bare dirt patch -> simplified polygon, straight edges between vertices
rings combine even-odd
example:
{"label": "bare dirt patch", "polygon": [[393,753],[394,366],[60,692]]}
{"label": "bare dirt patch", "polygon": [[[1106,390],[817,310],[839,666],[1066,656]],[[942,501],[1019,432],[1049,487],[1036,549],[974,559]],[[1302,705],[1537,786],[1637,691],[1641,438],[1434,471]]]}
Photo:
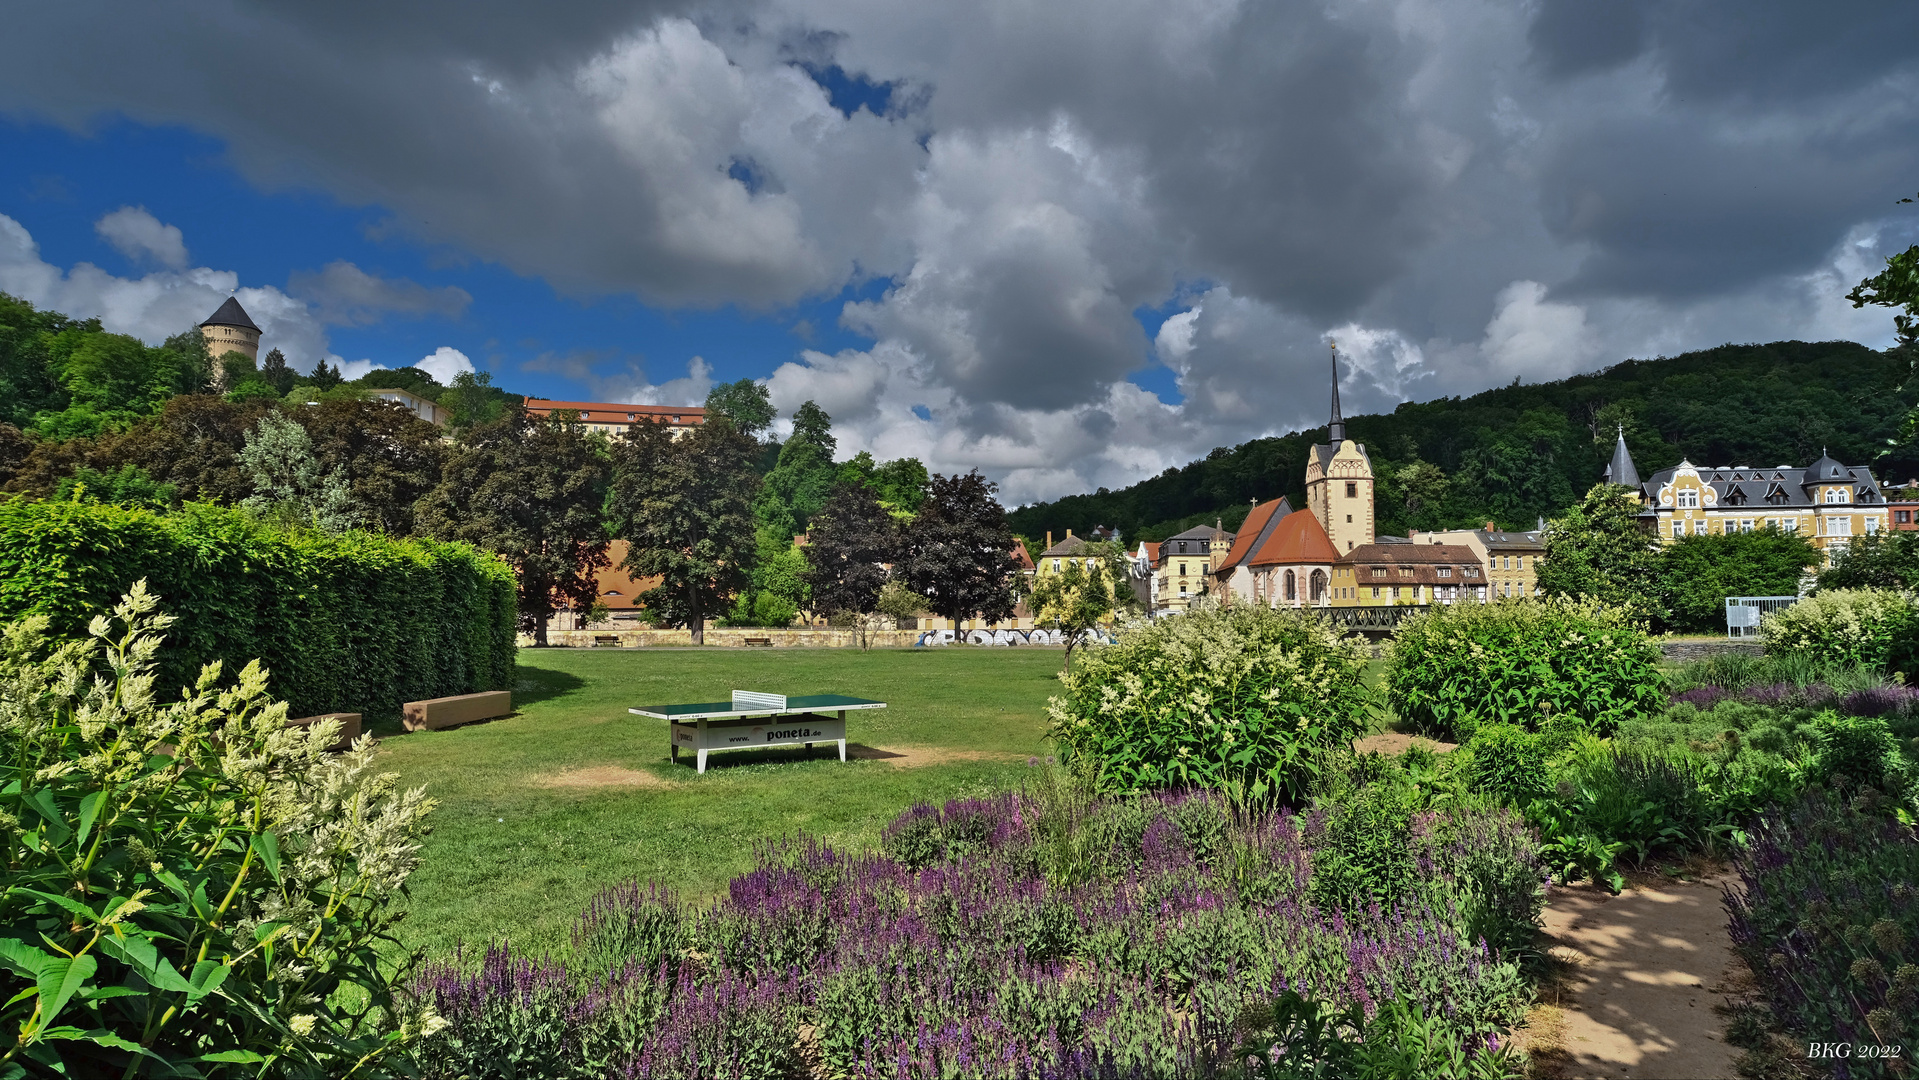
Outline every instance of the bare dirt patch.
{"label": "bare dirt patch", "polygon": [[971,761],[1011,761],[1026,759],[1028,755],[1003,752],[951,749],[936,747],[906,747],[878,748],[850,742],[847,747],[848,759],[883,761],[896,767],[911,768]]}
{"label": "bare dirt patch", "polygon": [[1415,745],[1419,745],[1433,753],[1445,753],[1457,748],[1457,744],[1439,741],[1420,736],[1394,732],[1390,732],[1356,739],[1353,744],[1356,753],[1376,752],[1389,757],[1396,757]]}
{"label": "bare dirt patch", "polygon": [[613,787],[664,788],[677,786],[676,782],[660,778],[652,773],[624,768],[619,766],[605,765],[563,771],[534,777],[533,786],[552,788],[602,788]]}
{"label": "bare dirt patch", "polygon": [[1716,876],[1694,883],[1670,882],[1629,888],[1616,897],[1592,886],[1554,888],[1543,919],[1553,955],[1566,969],[1551,1003],[1535,1012],[1544,1023],[1533,1041],[1545,1074],[1568,1078],[1713,1078],[1734,1076],[1736,1051],[1725,1043],[1722,1018],[1715,1012],[1741,967],[1731,950],[1720,894],[1726,877]]}

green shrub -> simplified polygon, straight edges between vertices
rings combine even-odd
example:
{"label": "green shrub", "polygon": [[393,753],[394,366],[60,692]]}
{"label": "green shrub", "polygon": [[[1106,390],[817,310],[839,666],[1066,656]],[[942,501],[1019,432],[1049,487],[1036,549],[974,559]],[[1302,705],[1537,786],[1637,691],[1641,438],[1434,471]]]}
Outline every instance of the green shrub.
{"label": "green shrub", "polygon": [[1125,628],[1115,644],[1090,649],[1062,679],[1066,691],[1049,702],[1050,733],[1071,765],[1091,777],[1101,792],[1118,792],[1180,786],[1214,788],[1253,798],[1303,799],[1328,750],[1343,747],[1364,730],[1369,694],[1362,677],[1367,658],[1358,640],[1344,640],[1310,613],[1239,606],[1206,610]]}
{"label": "green shrub", "polygon": [[54,637],[82,637],[89,618],[142,579],[179,621],[156,660],[158,685],[167,692],[191,684],[204,664],[219,659],[234,667],[256,657],[269,672],[269,691],[296,715],[357,710],[375,717],[396,715],[401,702],[510,687],[514,664],[514,581],[507,565],[464,544],[392,539],[358,532],[335,536],[277,530],[240,511],[195,503],[168,515],[127,507],[0,498],[0,621],[44,614]]}
{"label": "green shrub", "polygon": [[169,618],[152,614],[157,602],[138,587],[106,617],[97,617],[82,640],[51,646],[44,616],[9,625],[0,653],[0,831],[8,872],[0,900],[0,1076],[350,1076],[403,1046],[420,1028],[399,1025],[394,994],[400,975],[381,962],[400,914],[388,907],[413,867],[428,799],[372,771],[374,748],[370,736],[339,757],[324,749],[340,734],[336,721],[288,730],[285,705],[268,700],[266,671],[250,662],[231,684],[210,664],[185,696],[163,705],[151,674]]}
{"label": "green shrub", "polygon": [[1442,734],[1469,736],[1480,724],[1509,723],[1532,729],[1554,716],[1574,716],[1599,734],[1607,734],[1623,719],[1664,708],[1665,699],[1656,646],[1625,612],[1589,601],[1512,599],[1490,604],[1463,603],[1434,608],[1403,623],[1392,643],[1387,682],[1389,702],[1401,718]]}
{"label": "green shrub", "polygon": [[1811,724],[1811,735],[1816,747],[1810,778],[1823,785],[1839,782],[1868,786],[1902,795],[1898,746],[1886,722],[1881,718],[1847,717],[1828,711],[1818,715]]}
{"label": "green shrub", "polygon": [[1551,785],[1549,774],[1549,744],[1546,738],[1510,724],[1492,724],[1480,728],[1466,745],[1472,756],[1473,780],[1476,786],[1505,805],[1522,806],[1549,792]]}
{"label": "green shrub", "polygon": [[1762,617],[1761,629],[1768,653],[1781,657],[1804,656],[1825,664],[1860,665],[1884,670],[1896,643],[1913,635],[1919,616],[1911,597],[1891,590],[1866,588],[1825,591]]}

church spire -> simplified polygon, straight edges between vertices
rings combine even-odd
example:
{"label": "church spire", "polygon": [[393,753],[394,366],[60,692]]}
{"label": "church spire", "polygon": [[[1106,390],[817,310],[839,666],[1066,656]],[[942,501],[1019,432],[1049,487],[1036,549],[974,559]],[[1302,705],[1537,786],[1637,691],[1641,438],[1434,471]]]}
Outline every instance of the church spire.
{"label": "church spire", "polygon": [[1641,480],[1631,457],[1623,436],[1623,423],[1618,427],[1618,435],[1612,459],[1606,470],[1607,480],[1611,483],[1637,489],[1641,486]]}
{"label": "church spire", "polygon": [[1345,440],[1345,428],[1341,412],[1339,397],[1339,376],[1336,341],[1328,339],[1332,354],[1332,379],[1331,412],[1329,428],[1329,441],[1335,448]]}

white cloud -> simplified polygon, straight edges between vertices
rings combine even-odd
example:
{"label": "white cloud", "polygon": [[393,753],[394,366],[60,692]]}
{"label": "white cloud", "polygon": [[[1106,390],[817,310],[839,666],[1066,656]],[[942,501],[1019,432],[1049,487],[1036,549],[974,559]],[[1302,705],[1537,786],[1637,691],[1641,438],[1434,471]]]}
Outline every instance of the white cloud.
{"label": "white cloud", "polygon": [[175,271],[185,269],[189,259],[182,232],[178,227],[161,223],[145,207],[124,206],[101,217],[95,224],[96,233],[127,258],[136,262],[150,261]]}
{"label": "white cloud", "polygon": [[1515,281],[1497,296],[1495,314],[1486,327],[1482,350],[1492,370],[1502,375],[1515,375],[1536,383],[1556,379],[1589,366],[1598,354],[1598,344],[1587,322],[1585,309],[1577,305],[1547,301],[1547,286],[1535,281]]}
{"label": "white cloud", "polygon": [[236,296],[262,331],[262,349],[279,348],[297,370],[309,370],[320,357],[328,355],[327,335],[306,304],[272,287],[240,287],[237,273],[204,267],[158,271],[136,278],[121,278],[84,261],[65,271],[43,260],[30,233],[14,219],[0,214],[0,289],[45,309],[56,310],[77,318],[99,317],[105,330],[131,335],[151,344],[196,327],[230,296]]}
{"label": "white cloud", "polygon": [[1176,366],[1192,352],[1194,341],[1194,324],[1200,313],[1201,308],[1195,307],[1169,317],[1163,322],[1155,339],[1155,348],[1162,361],[1169,366]]}
{"label": "white cloud", "polygon": [[442,385],[451,385],[455,377],[463,373],[474,373],[476,369],[466,354],[450,346],[441,346],[433,353],[415,362],[414,366],[430,374]]}
{"label": "white cloud", "polygon": [[686,376],[655,385],[642,382],[623,391],[613,398],[615,402],[638,404],[697,406],[703,404],[713,385],[711,366],[700,356],[689,359]]}

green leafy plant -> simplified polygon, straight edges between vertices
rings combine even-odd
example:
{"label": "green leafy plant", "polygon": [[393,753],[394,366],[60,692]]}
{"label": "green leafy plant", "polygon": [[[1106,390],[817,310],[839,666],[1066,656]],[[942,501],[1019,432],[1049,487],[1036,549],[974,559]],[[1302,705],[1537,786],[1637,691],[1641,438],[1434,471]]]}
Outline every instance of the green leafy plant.
{"label": "green leafy plant", "polygon": [[1050,735],[1061,748],[1063,759],[1105,792],[1184,786],[1212,788],[1250,799],[1302,799],[1331,753],[1362,732],[1370,695],[1362,677],[1367,658],[1359,642],[1344,639],[1309,613],[1242,607],[1191,610],[1182,617],[1126,627],[1113,644],[1091,651],[1063,676],[1064,693],[1049,700]]}
{"label": "green leafy plant", "polygon": [[168,693],[193,683],[203,665],[218,659],[234,669],[256,657],[269,672],[269,691],[298,717],[329,711],[359,711],[374,717],[397,716],[401,702],[510,687],[515,663],[515,582],[509,566],[462,543],[393,539],[357,532],[336,536],[273,527],[240,510],[191,503],[172,515],[113,505],[0,498],[0,621],[44,614],[53,637],[81,637],[94,614],[110,605],[137,581],[146,580],[180,621],[157,653],[154,678]]}
{"label": "green leafy plant", "polygon": [[1468,736],[1482,723],[1509,723],[1532,729],[1554,717],[1575,717],[1598,734],[1608,734],[1621,720],[1665,707],[1665,693],[1657,666],[1658,648],[1624,610],[1588,600],[1512,600],[1491,603],[1438,606],[1403,623],[1392,642],[1386,683],[1389,703],[1404,720],[1447,735]]}
{"label": "green leafy plant", "polygon": [[1768,654],[1781,657],[1805,656],[1824,664],[1855,665],[1884,669],[1897,641],[1910,637],[1919,626],[1919,609],[1909,595],[1886,589],[1864,588],[1828,590],[1762,617],[1761,630]]}
{"label": "green leafy plant", "polygon": [[0,654],[0,833],[9,871],[0,900],[0,1020],[5,1029],[0,1075],[147,1076],[360,1075],[418,1035],[430,1018],[407,1020],[395,1006],[396,971],[380,958],[401,915],[389,907],[413,867],[429,800],[374,772],[370,737],[337,758],[325,750],[340,735],[336,721],[289,730],[285,705],[268,699],[266,672],[254,661],[227,683],[219,663],[209,664],[182,699],[163,705],[156,694],[154,671],[167,618],[141,582],[82,639],[55,646],[39,616],[9,625]]}

